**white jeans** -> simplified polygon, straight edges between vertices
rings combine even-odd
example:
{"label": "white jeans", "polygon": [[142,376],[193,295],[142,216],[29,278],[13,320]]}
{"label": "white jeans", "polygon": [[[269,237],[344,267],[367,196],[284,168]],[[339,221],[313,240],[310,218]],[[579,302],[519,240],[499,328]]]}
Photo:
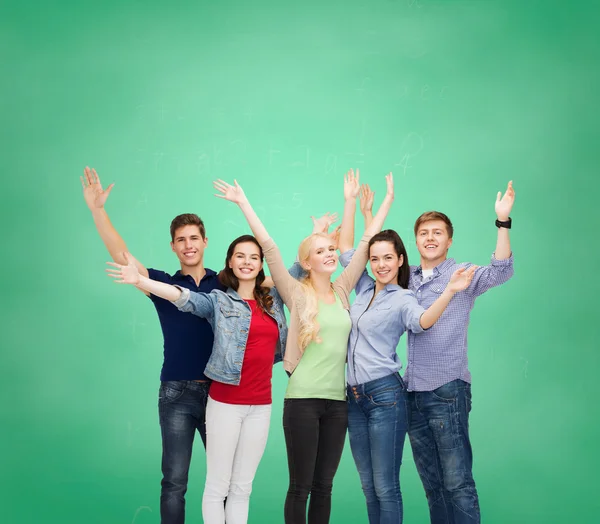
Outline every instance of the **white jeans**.
{"label": "white jeans", "polygon": [[237,405],[218,402],[209,397],[206,410],[206,437],[207,473],[202,506],[204,524],[246,524],[248,517],[249,499],[255,474],[265,449],[270,425],[271,405]]}

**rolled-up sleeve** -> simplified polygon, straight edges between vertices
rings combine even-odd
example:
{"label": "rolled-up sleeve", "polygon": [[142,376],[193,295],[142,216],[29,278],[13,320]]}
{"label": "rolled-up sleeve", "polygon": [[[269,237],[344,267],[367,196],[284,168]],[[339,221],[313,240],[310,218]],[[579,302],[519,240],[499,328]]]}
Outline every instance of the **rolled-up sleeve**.
{"label": "rolled-up sleeve", "polygon": [[500,260],[496,259],[493,253],[490,265],[480,267],[476,270],[471,284],[467,290],[474,296],[478,296],[492,288],[498,286],[508,281],[514,275],[514,261],[512,253],[509,258]]}
{"label": "rolled-up sleeve", "polygon": [[420,323],[420,319],[425,310],[422,306],[420,306],[415,296],[412,292],[408,292],[401,298],[403,298],[400,310],[401,317],[406,329],[414,333],[420,333],[424,331]]}
{"label": "rolled-up sleeve", "polygon": [[203,318],[209,318],[213,316],[214,312],[215,303],[214,299],[215,297],[213,293],[192,292],[188,289],[177,286],[182,292],[180,298],[172,303],[181,311],[188,312]]}
{"label": "rolled-up sleeve", "polygon": [[355,252],[354,248],[340,254],[339,259],[340,264],[345,268],[349,265],[352,258]]}

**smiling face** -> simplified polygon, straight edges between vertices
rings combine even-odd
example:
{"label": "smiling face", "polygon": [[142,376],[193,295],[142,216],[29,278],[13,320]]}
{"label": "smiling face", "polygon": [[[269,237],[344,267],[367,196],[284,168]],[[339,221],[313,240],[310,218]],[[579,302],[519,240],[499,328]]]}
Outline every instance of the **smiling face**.
{"label": "smiling face", "polygon": [[207,245],[208,239],[202,237],[200,229],[198,225],[186,225],[175,230],[171,244],[172,250],[177,256],[180,262],[182,268],[186,267],[191,268],[202,264],[204,251]]}
{"label": "smiling face", "polygon": [[448,250],[452,244],[452,239],[449,235],[446,225],[442,220],[431,220],[420,224],[416,232],[416,244],[421,257],[421,264],[425,265],[429,268],[433,268],[446,259]]}
{"label": "smiling face", "polygon": [[404,255],[398,256],[393,243],[388,241],[379,241],[371,244],[369,255],[370,265],[372,273],[375,277],[377,283],[382,287],[388,284],[398,284],[398,280],[399,268],[404,264]]}
{"label": "smiling face", "polygon": [[338,257],[336,252],[336,248],[331,238],[325,235],[316,234],[304,240],[299,250],[299,258],[304,269],[311,272],[331,275],[336,271],[338,264]]}
{"label": "smiling face", "polygon": [[228,266],[239,281],[246,281],[255,280],[262,269],[263,265],[259,248],[254,242],[240,242],[234,247],[232,256],[229,259]]}

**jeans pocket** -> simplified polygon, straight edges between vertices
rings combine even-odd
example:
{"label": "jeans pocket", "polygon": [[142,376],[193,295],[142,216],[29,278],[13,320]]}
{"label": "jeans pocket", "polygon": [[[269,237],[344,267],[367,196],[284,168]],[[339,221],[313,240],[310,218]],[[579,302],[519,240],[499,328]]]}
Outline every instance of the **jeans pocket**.
{"label": "jeans pocket", "polygon": [[459,392],[458,387],[456,381],[452,381],[448,383],[443,385],[436,389],[431,392],[432,397],[436,400],[447,403],[454,403],[458,397]]}
{"label": "jeans pocket", "polygon": [[402,394],[402,390],[399,386],[379,390],[381,391],[376,391],[368,395],[369,400],[373,405],[383,407],[391,407],[395,406],[398,402]]}
{"label": "jeans pocket", "polygon": [[439,450],[452,450],[460,446],[459,426],[458,413],[450,413],[449,415],[442,418],[431,418],[429,421],[429,425],[434,437],[436,445]]}
{"label": "jeans pocket", "polygon": [[183,394],[185,390],[185,385],[175,381],[170,381],[161,383],[159,390],[159,403],[168,403],[173,402],[179,399]]}

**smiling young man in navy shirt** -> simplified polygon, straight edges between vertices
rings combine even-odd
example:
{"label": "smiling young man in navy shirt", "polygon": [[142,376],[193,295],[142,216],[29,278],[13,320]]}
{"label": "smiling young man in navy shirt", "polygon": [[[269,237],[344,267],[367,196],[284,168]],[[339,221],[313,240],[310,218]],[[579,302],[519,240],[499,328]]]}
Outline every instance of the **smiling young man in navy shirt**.
{"label": "smiling young man in navy shirt", "polygon": [[[183,524],[185,520],[185,500],[193,443],[196,431],[200,434],[203,444],[206,445],[205,420],[205,411],[210,383],[203,372],[211,353],[213,344],[213,332],[207,320],[178,310],[171,302],[144,292],[152,301],[157,310],[164,338],[164,361],[160,377],[159,402],[159,416],[162,438],[162,485],[160,501],[161,524]],[[173,275],[143,266],[139,261],[135,261],[140,274],[155,280],[183,287],[193,291],[209,292],[215,289],[225,289],[220,283],[215,272],[204,267],[203,256],[208,241],[202,220],[196,214],[182,214],[173,219],[170,229],[172,241],[171,248],[179,260],[181,268]],[[98,232],[114,261],[121,264],[127,264],[124,253],[128,251],[126,244],[112,225],[104,208],[105,203],[112,189],[112,184],[104,191],[95,170],[86,168],[82,180],[85,201],[91,212]]]}

